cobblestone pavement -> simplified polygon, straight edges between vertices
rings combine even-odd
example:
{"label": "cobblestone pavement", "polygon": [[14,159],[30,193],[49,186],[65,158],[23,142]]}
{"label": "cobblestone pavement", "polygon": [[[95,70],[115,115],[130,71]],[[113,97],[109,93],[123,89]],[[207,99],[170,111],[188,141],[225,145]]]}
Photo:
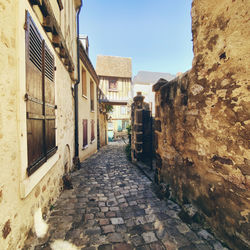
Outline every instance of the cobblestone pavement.
{"label": "cobblestone pavement", "polygon": [[63,240],[71,243],[79,249],[94,250],[105,250],[150,249],[159,250],[164,249],[171,250],[175,249],[190,250],[216,249],[217,250],[226,249],[210,234],[204,230],[200,230],[197,232],[192,231],[188,225],[182,222],[178,216],[180,209],[173,201],[163,201],[157,198],[153,190],[152,185],[148,178],[141,173],[135,166],[127,161],[124,152],[124,146],[117,144],[107,146],[103,148],[97,153],[82,163],[80,170],[73,173],[72,177],[74,189],[63,191],[56,203],[54,208],[48,220],[49,228],[49,236],[36,244],[35,249],[51,249],[52,243],[56,240]]}

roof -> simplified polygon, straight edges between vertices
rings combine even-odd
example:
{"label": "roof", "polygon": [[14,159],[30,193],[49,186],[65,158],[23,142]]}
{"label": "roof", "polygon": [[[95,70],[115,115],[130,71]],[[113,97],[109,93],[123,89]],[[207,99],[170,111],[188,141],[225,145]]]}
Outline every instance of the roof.
{"label": "roof", "polygon": [[137,75],[133,78],[133,84],[139,84],[150,85],[154,84],[161,78],[165,79],[165,80],[169,81],[175,78],[177,76],[168,73],[158,72],[143,71],[139,71]]}
{"label": "roof", "polygon": [[99,76],[115,77],[130,78],[132,77],[132,59],[130,58],[114,56],[107,56],[99,55],[97,56],[96,67],[96,71]]}
{"label": "roof", "polygon": [[97,84],[99,84],[99,79],[93,66],[84,48],[82,43],[80,43],[80,47],[79,52],[80,59],[87,69],[96,83]]}

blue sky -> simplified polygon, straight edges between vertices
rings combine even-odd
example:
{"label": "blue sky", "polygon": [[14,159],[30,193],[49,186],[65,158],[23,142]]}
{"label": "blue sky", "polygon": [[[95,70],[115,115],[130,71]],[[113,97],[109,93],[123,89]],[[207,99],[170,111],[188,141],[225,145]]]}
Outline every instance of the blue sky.
{"label": "blue sky", "polygon": [[163,72],[174,74],[178,72],[184,72],[191,68],[193,55],[192,48],[191,21],[191,17],[190,13],[192,0],[83,0],[83,4],[80,16],[80,34],[84,34],[88,35],[90,44],[89,51],[90,58],[94,66],[96,65],[96,59],[97,55],[106,55],[128,57],[132,57],[133,75],[142,70],[146,71]]}

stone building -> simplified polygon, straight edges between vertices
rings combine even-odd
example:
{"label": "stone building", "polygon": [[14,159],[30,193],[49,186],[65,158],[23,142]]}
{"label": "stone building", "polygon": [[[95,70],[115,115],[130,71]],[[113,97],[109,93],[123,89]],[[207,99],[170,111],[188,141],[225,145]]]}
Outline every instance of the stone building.
{"label": "stone building", "polygon": [[105,103],[113,106],[113,112],[109,115],[111,116],[108,125],[108,133],[109,141],[121,135],[126,135],[126,128],[129,123],[130,113],[128,103],[131,98],[131,89],[132,67],[131,58],[118,57],[112,56],[97,56],[96,70],[100,80],[100,88],[103,93],[100,100],[101,103]]}
{"label": "stone building", "polygon": [[161,80],[153,87],[156,94],[155,135],[157,158],[158,177],[160,182],[164,182],[170,185],[174,197],[182,204],[191,203],[198,208],[200,212],[215,233],[225,240],[232,249],[250,249],[249,237],[250,195],[250,153],[249,148],[250,132],[250,59],[249,52],[250,22],[249,15],[250,1],[202,1],[194,0],[192,7],[192,27],[194,56],[192,69],[184,74],[169,82]]}
{"label": "stone building", "polygon": [[62,185],[62,175],[71,169],[74,152],[74,100],[72,90],[77,79],[77,33],[76,16],[81,7],[81,0],[70,1],[54,0],[26,0],[12,1],[0,0],[0,27],[1,31],[0,42],[0,87],[1,91],[0,114],[0,146],[1,150],[0,157],[1,162],[0,189],[0,243],[1,249],[17,249],[21,248],[30,229],[34,229],[34,215],[47,209],[59,195]]}
{"label": "stone building", "polygon": [[155,72],[145,71],[139,71],[135,77],[133,78],[132,85],[132,97],[136,97],[137,92],[141,92],[145,99],[144,101],[148,103],[153,116],[154,118],[155,112],[155,94],[152,90],[152,86],[161,78],[163,78],[167,80],[171,80],[175,78],[175,76],[168,73]]}
{"label": "stone building", "polygon": [[82,161],[89,156],[97,151],[97,137],[98,111],[97,92],[99,81],[98,77],[92,64],[88,56],[88,40],[86,36],[80,36],[80,84],[78,90],[78,117],[79,151],[79,157],[80,161]]}

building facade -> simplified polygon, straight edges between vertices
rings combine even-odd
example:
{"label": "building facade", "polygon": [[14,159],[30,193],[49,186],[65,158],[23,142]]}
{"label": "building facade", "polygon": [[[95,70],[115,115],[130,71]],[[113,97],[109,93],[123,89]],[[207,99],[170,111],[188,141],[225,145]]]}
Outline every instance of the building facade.
{"label": "building facade", "polygon": [[0,157],[1,162],[0,189],[0,243],[1,249],[18,249],[22,247],[29,231],[34,228],[34,216],[39,209],[44,214],[58,196],[62,187],[62,176],[71,169],[74,152],[74,99],[72,93],[72,89],[77,79],[77,33],[76,16],[81,6],[81,0],[70,1],[62,0],[29,0],[10,1],[0,0],[0,13],[1,17],[0,24],[1,33],[0,44],[0,85],[1,91],[0,114],[0,146],[1,150]]}
{"label": "building facade", "polygon": [[126,128],[129,123],[130,115],[129,101],[131,100],[131,87],[132,69],[132,65],[131,58],[118,57],[112,56],[98,56],[97,59],[96,70],[100,80],[100,88],[103,94],[100,98],[100,102],[108,104],[113,106],[113,110],[109,113],[108,130],[108,137],[110,141],[118,137],[126,135]]}
{"label": "building facade", "polygon": [[137,92],[141,92],[141,93],[145,98],[145,102],[149,103],[149,107],[153,117],[155,116],[155,94],[152,90],[152,86],[161,78],[165,79],[166,80],[170,80],[174,79],[175,76],[168,73],[155,72],[143,71],[139,71],[137,75],[133,78],[132,87],[132,97],[135,97],[137,94]]}
{"label": "building facade", "polygon": [[98,111],[97,92],[99,80],[94,68],[88,56],[88,43],[86,43],[86,39],[84,36],[80,36],[80,84],[78,90],[78,119],[79,141],[79,157],[80,161],[82,161],[89,156],[97,151],[97,133],[98,115]]}

